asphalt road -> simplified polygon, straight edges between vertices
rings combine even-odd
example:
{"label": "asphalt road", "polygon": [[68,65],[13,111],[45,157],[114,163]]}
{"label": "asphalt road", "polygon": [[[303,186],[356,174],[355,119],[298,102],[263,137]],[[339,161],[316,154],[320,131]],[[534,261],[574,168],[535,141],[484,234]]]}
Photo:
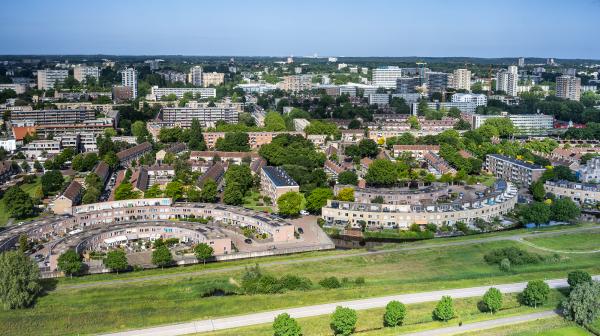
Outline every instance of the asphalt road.
{"label": "asphalt road", "polygon": [[496,319],[472,323],[442,328],[434,329],[426,331],[405,334],[402,336],[437,336],[461,334],[467,332],[479,331],[511,325],[553,317],[560,315],[555,311],[550,310],[537,313],[528,314]]}
{"label": "asphalt road", "polygon": [[[397,300],[405,304],[410,304],[437,301],[443,296],[450,296],[454,299],[481,296],[491,287],[495,287],[503,293],[512,293],[521,292],[526,286],[527,282],[502,284],[492,286],[486,286],[444,290],[428,292],[405,294],[346,301],[278,310],[244,315],[216,319],[202,320],[134,330],[108,334],[104,336],[173,336],[235,328],[267,323],[272,323],[275,317],[282,313],[287,313],[294,318],[300,318],[331,314],[337,306],[341,306],[359,310],[385,307],[391,300]],[[551,288],[560,288],[569,286],[566,279],[545,280]],[[600,281],[600,274],[593,278]]]}
{"label": "asphalt road", "polygon": [[[554,231],[542,232],[534,234],[530,233],[524,233],[506,236],[500,236],[459,241],[435,244],[427,244],[372,251],[368,251],[350,254],[322,256],[291,260],[285,260],[260,263],[261,267],[306,263],[307,262],[316,262],[354,257],[383,254],[395,252],[410,251],[434,248],[459,246],[475,244],[496,241],[503,241],[508,240],[519,241],[527,237],[537,237],[573,233],[600,229],[600,225],[587,227]],[[69,285],[61,285],[57,287],[57,290],[79,289],[120,284],[139,283],[139,282],[170,279],[234,271],[244,270],[246,265],[235,266],[203,270],[197,271],[165,274],[134,278],[130,278],[100,281]]]}

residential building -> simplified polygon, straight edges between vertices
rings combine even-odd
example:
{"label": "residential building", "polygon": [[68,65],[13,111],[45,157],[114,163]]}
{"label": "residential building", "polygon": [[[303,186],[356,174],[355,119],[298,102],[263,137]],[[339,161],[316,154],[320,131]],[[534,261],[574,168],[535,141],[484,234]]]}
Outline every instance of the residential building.
{"label": "residential building", "polygon": [[[462,113],[473,114],[476,112],[477,106],[476,102],[440,102],[437,101],[433,102],[427,102],[428,108],[437,110],[444,109],[449,110],[454,107],[458,108]],[[419,111],[418,110],[418,103],[412,103],[412,111],[413,115],[417,115]]]}
{"label": "residential building", "polygon": [[491,173],[495,176],[502,179],[513,182],[523,187],[527,187],[539,179],[545,170],[543,167],[509,157],[504,155],[496,154],[488,154],[486,157],[486,162],[485,164],[487,171]]}
{"label": "residential building", "polygon": [[272,91],[278,88],[277,87],[277,86],[273,84],[263,83],[248,83],[246,84],[239,84],[235,87],[237,88],[241,88],[245,93],[260,93],[260,94]]}
{"label": "residential building", "polygon": [[293,123],[295,131],[302,132],[303,132],[306,127],[310,125],[310,121],[306,120],[308,119],[300,118],[295,118],[294,120],[293,118]]}
{"label": "residential building", "polygon": [[222,162],[231,162],[236,164],[240,164],[247,160],[250,162],[258,159],[261,157],[255,152],[234,152],[212,151],[191,151],[189,160],[194,161],[203,161],[208,162],[216,160]]}
{"label": "residential building", "polygon": [[57,110],[17,110],[11,111],[10,117],[11,123],[26,122],[30,122],[36,125],[47,125],[70,124],[75,124],[96,119],[94,110],[82,109],[73,109],[61,110],[55,109]]}
{"label": "residential building", "polygon": [[556,78],[556,96],[560,98],[578,101],[580,100],[581,88],[581,78],[567,75],[563,75]]}
{"label": "residential building", "polygon": [[441,72],[427,72],[427,84],[428,92],[432,93],[435,92],[441,92],[439,93],[445,92],[448,86],[448,74]]}
{"label": "residential building", "polygon": [[95,66],[78,65],[74,67],[74,77],[77,81],[82,82],[82,83],[86,81],[88,77],[93,78],[97,81],[99,77],[100,73],[99,68]]}
{"label": "residential building", "polygon": [[131,88],[132,96],[133,99],[137,98],[138,85],[137,80],[137,73],[135,69],[133,68],[127,68],[122,71],[122,86],[128,87]]}
{"label": "residential building", "polygon": [[202,86],[205,87],[215,87],[223,84],[224,82],[224,73],[210,72],[211,73],[206,72],[202,72]]}
{"label": "residential building", "polygon": [[515,66],[509,66],[507,70],[503,70],[498,72],[496,82],[496,91],[504,91],[507,95],[515,97],[518,95],[518,82],[519,78],[518,73],[518,68]]}
{"label": "residential building", "polygon": [[429,152],[435,153],[439,153],[440,145],[393,145],[393,153],[396,158],[402,153],[407,152],[411,153],[411,156],[415,157],[421,160],[425,154]]}
{"label": "residential building", "polygon": [[593,182],[596,183],[600,183],[600,156],[596,156],[598,157],[594,157],[587,161],[586,165],[582,166],[578,172],[579,178],[582,182],[589,183]]}
{"label": "residential building", "polygon": [[525,58],[522,57],[518,59],[518,67],[524,67],[525,65]]}
{"label": "residential building", "polygon": [[206,172],[201,176],[199,177],[198,182],[199,187],[203,187],[206,182],[210,179],[216,182],[217,186],[220,186],[224,176],[225,172],[225,165],[221,162],[216,162],[211,166],[210,166]]}
{"label": "residential building", "polygon": [[386,93],[374,93],[376,94],[372,94],[368,95],[369,99],[369,104],[372,105],[389,105],[390,101],[390,95]]}
{"label": "residential building", "polygon": [[117,153],[116,155],[121,165],[125,166],[129,165],[133,161],[138,159],[146,153],[150,152],[152,149],[152,145],[148,142],[144,142],[144,143],[128,148]]}
{"label": "residential building", "polygon": [[402,77],[402,71],[399,67],[395,66],[389,66],[387,67],[382,67],[373,69],[372,74],[372,84],[377,87],[380,87],[388,89],[396,89],[397,85],[397,80]]}
{"label": "residential building", "polygon": [[471,89],[471,71],[467,69],[457,69],[453,71],[452,81],[451,85],[454,89],[461,90],[465,90],[470,91]]}
{"label": "residential building", "polygon": [[175,71],[168,70],[166,71],[160,71],[155,73],[157,74],[167,82],[173,83],[177,82],[186,83],[187,81],[187,74]]}
{"label": "residential building", "polygon": [[11,153],[13,153],[16,149],[16,139],[12,138],[14,139],[0,139],[0,148],[3,148],[6,152]]}
{"label": "residential building", "polygon": [[554,125],[554,117],[550,115],[540,114],[511,114],[503,113],[500,115],[485,115],[473,114],[471,124],[474,129],[478,128],[484,124],[486,120],[493,118],[509,118],[516,129],[515,134],[522,135],[547,135],[549,131],[553,129]]}
{"label": "residential building", "polygon": [[218,121],[224,121],[228,123],[237,123],[240,111],[236,106],[231,106],[223,105],[211,107],[206,104],[192,104],[187,107],[165,107],[161,109],[162,120],[167,123],[173,123],[185,127],[190,127],[193,119],[197,119],[203,127],[213,126]]}
{"label": "residential building", "polygon": [[282,195],[288,192],[299,192],[299,186],[287,173],[283,168],[271,166],[263,166],[261,172],[261,192],[264,196],[268,196],[275,205],[278,198]]}
{"label": "residential building", "polygon": [[24,84],[18,84],[12,83],[14,84],[0,84],[0,92],[6,90],[11,90],[15,91],[16,94],[24,94],[26,91],[28,87],[28,85]]}
{"label": "residential building", "polygon": [[312,89],[312,75],[292,75],[283,77],[283,82],[279,83],[280,88],[285,91],[299,92]]}
{"label": "residential building", "polygon": [[198,87],[202,86],[202,76],[203,70],[202,66],[192,66],[190,70],[188,76],[188,81],[193,85]]}
{"label": "residential building", "polygon": [[[271,143],[273,138],[280,134],[285,134],[305,136],[303,132],[282,131],[284,132],[248,132],[249,142],[251,149],[259,149],[262,145]],[[209,149],[214,148],[218,139],[225,137],[226,132],[203,132],[203,136],[206,144]]]}
{"label": "residential building", "polygon": [[132,87],[120,85],[121,86],[116,85],[112,87],[112,99],[116,102],[124,102],[130,100],[134,98],[134,92]]}
{"label": "residential building", "polygon": [[573,201],[582,205],[594,205],[600,203],[600,184],[593,184],[564,181],[546,181],[544,186],[547,193],[551,193],[560,198],[569,198]]}
{"label": "residential building", "polygon": [[216,97],[216,88],[191,88],[187,87],[181,88],[161,88],[157,86],[153,86],[151,89],[150,100],[160,100],[162,96],[167,96],[173,94],[179,99],[183,98],[185,93],[191,93],[195,99],[196,98],[203,99]]}
{"label": "residential building", "polygon": [[451,101],[454,102],[471,102],[475,103],[476,106],[487,106],[487,96],[483,94],[461,93],[456,93],[452,95]]}
{"label": "residential building", "polygon": [[430,169],[436,176],[440,176],[446,174],[456,174],[457,171],[452,167],[451,167],[449,163],[440,156],[432,151],[429,151],[423,154],[423,158],[428,165]]}
{"label": "residential building", "polygon": [[38,89],[42,90],[46,90],[53,89],[56,83],[62,83],[68,76],[68,70],[48,69],[42,70],[37,70],[37,85]]}
{"label": "residential building", "polygon": [[52,211],[56,214],[72,214],[72,207],[79,205],[82,197],[83,189],[82,185],[76,181],[72,181],[62,194],[56,199],[54,201],[52,205]]}
{"label": "residential building", "polygon": [[33,159],[37,159],[46,155],[47,154],[59,154],[62,148],[60,140],[56,139],[57,140],[34,140],[23,146],[20,150],[24,154],[26,158]]}

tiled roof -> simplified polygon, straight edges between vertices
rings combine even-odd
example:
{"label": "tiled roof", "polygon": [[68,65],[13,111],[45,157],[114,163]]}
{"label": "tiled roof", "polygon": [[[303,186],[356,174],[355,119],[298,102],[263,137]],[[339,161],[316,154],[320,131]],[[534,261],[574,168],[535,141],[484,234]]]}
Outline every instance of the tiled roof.
{"label": "tiled roof", "polygon": [[63,194],[63,196],[71,200],[71,201],[75,201],[79,195],[82,189],[82,185],[76,181],[72,181],[66,189]]}
{"label": "tiled roof", "polygon": [[153,147],[152,146],[149,142],[145,142],[143,143],[135,146],[124,150],[119,152],[116,154],[119,160],[123,160],[129,157],[139,155],[139,154],[149,150]]}

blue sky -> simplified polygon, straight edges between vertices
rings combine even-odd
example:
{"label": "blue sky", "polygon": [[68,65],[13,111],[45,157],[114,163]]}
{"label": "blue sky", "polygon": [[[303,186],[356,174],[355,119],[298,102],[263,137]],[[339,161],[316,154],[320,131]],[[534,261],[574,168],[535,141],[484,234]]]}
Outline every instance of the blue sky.
{"label": "blue sky", "polygon": [[0,54],[115,54],[138,55],[164,54],[199,55],[253,55],[276,56],[292,55],[377,56],[444,56],[589,58],[600,59],[600,45],[598,37],[598,23],[600,19],[600,0],[505,0],[501,1],[441,0],[402,1],[374,0],[303,0],[299,1],[271,0],[170,0],[98,0],[3,0],[0,6]]}

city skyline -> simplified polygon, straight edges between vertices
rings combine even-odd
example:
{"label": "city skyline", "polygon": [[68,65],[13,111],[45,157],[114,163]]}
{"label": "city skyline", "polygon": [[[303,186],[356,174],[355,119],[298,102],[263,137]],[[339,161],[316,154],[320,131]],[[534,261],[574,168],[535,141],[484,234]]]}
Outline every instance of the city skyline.
{"label": "city skyline", "polygon": [[368,5],[338,1],[323,3],[310,0],[299,5],[266,1],[249,3],[234,1],[226,3],[197,3],[190,1],[178,1],[167,4],[156,1],[130,1],[122,4],[111,0],[100,3],[80,3],[68,0],[54,2],[34,1],[12,2],[5,4],[0,22],[0,54],[66,54],[237,56],[304,56],[316,54],[321,56],[386,57],[416,56],[447,57],[541,57],[599,59],[600,45],[589,43],[588,32],[594,31],[594,24],[600,10],[600,1],[583,0],[566,3],[561,1],[531,1],[524,3],[513,0],[490,4],[468,0],[449,3],[435,1],[398,3],[385,0],[374,1]]}

